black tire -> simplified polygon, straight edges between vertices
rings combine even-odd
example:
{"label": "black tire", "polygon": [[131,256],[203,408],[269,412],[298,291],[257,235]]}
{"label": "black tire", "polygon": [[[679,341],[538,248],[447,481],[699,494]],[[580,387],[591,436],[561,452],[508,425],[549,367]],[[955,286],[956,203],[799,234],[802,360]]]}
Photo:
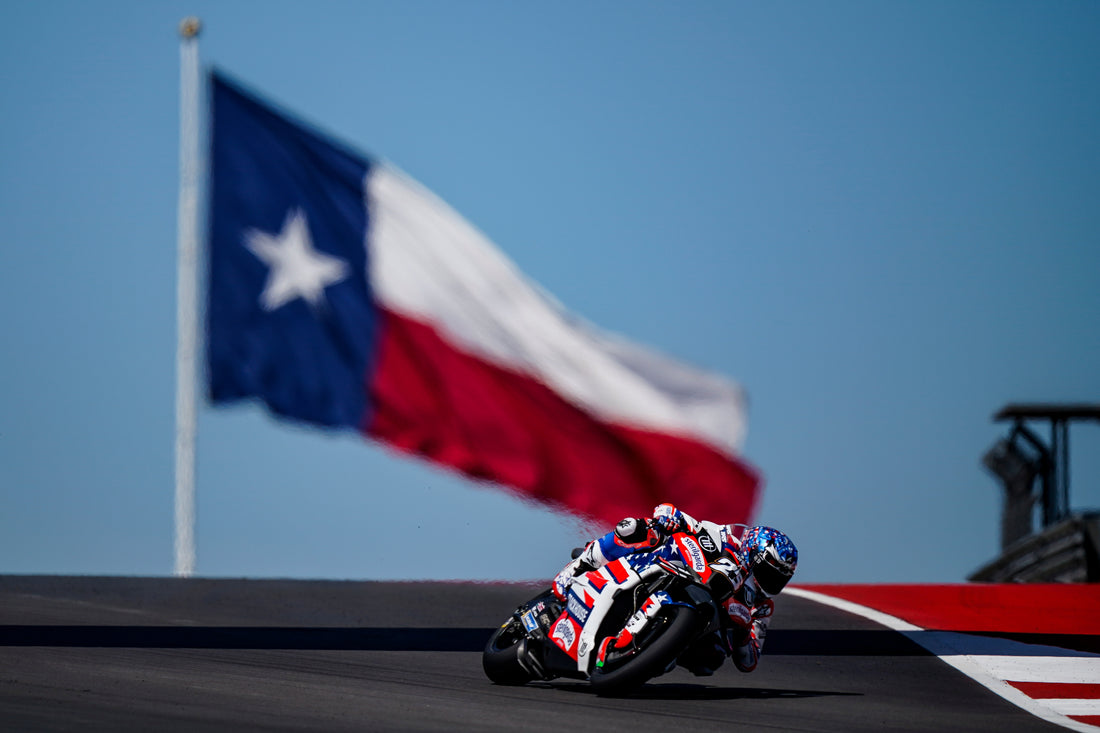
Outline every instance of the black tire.
{"label": "black tire", "polygon": [[618,696],[627,694],[663,672],[679,655],[699,630],[699,614],[695,609],[685,606],[669,606],[666,616],[653,618],[652,624],[663,618],[665,628],[657,631],[658,636],[650,640],[643,649],[623,664],[608,671],[597,667],[590,676],[590,683],[598,696]]}
{"label": "black tire", "polygon": [[495,631],[487,643],[483,653],[483,668],[487,676],[493,683],[501,685],[521,685],[535,679],[519,662],[519,653],[525,637],[522,625],[517,619],[513,618]]}

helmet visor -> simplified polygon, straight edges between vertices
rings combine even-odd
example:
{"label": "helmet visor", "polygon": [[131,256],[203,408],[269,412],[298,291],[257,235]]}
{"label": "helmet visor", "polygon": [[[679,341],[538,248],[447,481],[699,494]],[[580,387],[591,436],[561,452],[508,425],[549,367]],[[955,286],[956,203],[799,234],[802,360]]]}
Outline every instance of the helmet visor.
{"label": "helmet visor", "polygon": [[774,596],[784,589],[794,572],[790,569],[781,567],[775,564],[771,558],[765,556],[754,565],[753,576],[762,590],[770,596]]}

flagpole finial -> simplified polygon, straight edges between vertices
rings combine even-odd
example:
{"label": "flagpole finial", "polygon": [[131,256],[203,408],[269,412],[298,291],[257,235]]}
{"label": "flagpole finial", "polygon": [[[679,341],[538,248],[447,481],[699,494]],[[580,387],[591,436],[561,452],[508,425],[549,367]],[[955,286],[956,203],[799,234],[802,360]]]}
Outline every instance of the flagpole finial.
{"label": "flagpole finial", "polygon": [[187,40],[192,39],[198,36],[201,30],[202,24],[199,18],[194,16],[190,16],[183,19],[180,24],[180,34],[183,39]]}

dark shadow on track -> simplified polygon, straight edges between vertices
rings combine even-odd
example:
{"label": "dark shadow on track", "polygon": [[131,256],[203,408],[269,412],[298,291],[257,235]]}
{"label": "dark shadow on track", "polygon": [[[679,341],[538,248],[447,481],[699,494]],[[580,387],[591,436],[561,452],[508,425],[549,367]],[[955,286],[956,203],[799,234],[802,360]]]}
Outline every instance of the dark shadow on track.
{"label": "dark shadow on track", "polygon": [[[494,629],[461,628],[299,627],[129,626],[55,625],[1,625],[0,646],[20,646],[122,648],[262,649],[480,652]],[[900,634],[890,631],[833,631],[777,630],[769,636],[766,652],[770,655],[824,655],[828,656],[877,655],[929,655],[927,651]]]}
{"label": "dark shadow on track", "polygon": [[481,652],[491,634],[491,629],[467,628],[283,627],[146,626],[36,625],[2,625],[0,629],[0,646],[84,647],[91,648],[251,649],[260,650],[337,650]]}
{"label": "dark shadow on track", "polygon": [[[251,649],[480,652],[494,629],[479,628],[289,627],[184,626],[0,625],[0,647],[39,646],[45,647]],[[767,656],[792,655],[821,656],[928,656],[932,653],[905,635],[889,630],[786,630],[774,630],[769,636],[765,647]],[[1100,651],[1098,638],[1069,637],[1037,634],[1001,636],[1023,641],[1092,652]]]}
{"label": "dark shadow on track", "polygon": [[[404,652],[481,652],[493,628],[419,628],[265,626],[138,626],[28,625],[0,625],[0,646],[50,646],[73,647],[197,649],[338,649]],[[925,656],[928,651],[900,634],[889,631],[790,631],[773,631],[768,638],[768,655],[860,656]]]}
{"label": "dark shadow on track", "polygon": [[[472,628],[289,627],[81,625],[0,625],[0,647],[38,646],[47,647],[241,649],[481,652],[494,629]],[[769,636],[766,648],[767,655],[862,656],[880,655],[899,656],[927,656],[929,652],[901,634],[887,630],[775,630]]]}
{"label": "dark shadow on track", "polygon": [[991,642],[1001,639],[1042,646],[1031,653],[1050,656],[1052,647],[1063,649],[1068,657],[1083,653],[1100,653],[1100,636],[1063,634],[978,632],[945,632],[929,629],[903,634],[886,629],[878,630],[809,630],[787,629],[776,631],[768,635],[765,653],[770,656],[783,655],[840,656],[926,656],[934,654],[928,648],[937,648],[937,637],[945,633],[952,634],[956,653],[992,655],[1005,654],[1020,655],[1030,653],[1025,649],[1004,647]]}
{"label": "dark shadow on track", "polygon": [[1100,653],[1100,635],[1068,634],[1026,633],[973,632],[969,632],[976,636],[980,636],[992,638],[1002,638],[1023,643],[1040,645],[1093,654]]}
{"label": "dark shadow on track", "polygon": [[769,632],[763,652],[768,656],[783,655],[838,656],[930,656],[929,651],[900,633],[888,629],[876,630],[810,630],[785,629]]}

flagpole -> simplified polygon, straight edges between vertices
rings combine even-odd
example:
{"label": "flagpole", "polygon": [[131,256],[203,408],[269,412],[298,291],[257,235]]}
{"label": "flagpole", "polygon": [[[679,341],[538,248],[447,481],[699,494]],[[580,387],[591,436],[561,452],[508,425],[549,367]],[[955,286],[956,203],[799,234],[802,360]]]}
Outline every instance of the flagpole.
{"label": "flagpole", "polygon": [[186,577],[193,575],[195,567],[195,499],[196,375],[198,263],[199,83],[198,37],[201,25],[197,18],[189,17],[182,21],[180,27],[180,173],[178,206],[177,335],[177,371],[175,461],[175,576]]}

